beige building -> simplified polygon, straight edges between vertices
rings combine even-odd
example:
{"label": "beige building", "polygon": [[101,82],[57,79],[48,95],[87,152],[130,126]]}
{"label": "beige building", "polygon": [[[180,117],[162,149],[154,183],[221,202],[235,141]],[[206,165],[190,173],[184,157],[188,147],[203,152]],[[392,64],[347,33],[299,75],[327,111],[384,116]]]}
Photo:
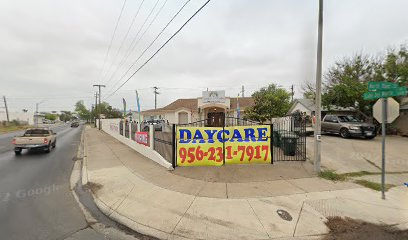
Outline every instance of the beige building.
{"label": "beige building", "polygon": [[[237,98],[225,97],[225,91],[204,91],[202,97],[187,99],[178,99],[166,106],[161,108],[143,111],[142,110],[143,119],[165,119],[171,124],[184,124],[208,119],[206,125],[209,126],[223,126],[225,117],[236,117],[239,115],[242,119],[246,108],[254,104],[252,97],[243,97]],[[238,114],[238,105],[240,114]]]}

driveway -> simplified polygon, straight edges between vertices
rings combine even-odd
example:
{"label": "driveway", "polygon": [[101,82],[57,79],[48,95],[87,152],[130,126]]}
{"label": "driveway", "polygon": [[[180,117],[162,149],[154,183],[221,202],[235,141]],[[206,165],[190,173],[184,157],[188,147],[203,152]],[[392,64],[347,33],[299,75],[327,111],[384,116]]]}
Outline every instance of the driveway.
{"label": "driveway", "polygon": [[[339,173],[353,172],[362,171],[379,172],[381,165],[381,135],[371,140],[354,138],[352,139],[344,139],[336,135],[322,135],[321,154],[321,162],[323,167],[333,170]],[[408,171],[408,138],[396,136],[387,136],[386,141],[386,172],[395,172]],[[314,141],[313,137],[307,137],[307,154],[313,161],[314,151]]]}

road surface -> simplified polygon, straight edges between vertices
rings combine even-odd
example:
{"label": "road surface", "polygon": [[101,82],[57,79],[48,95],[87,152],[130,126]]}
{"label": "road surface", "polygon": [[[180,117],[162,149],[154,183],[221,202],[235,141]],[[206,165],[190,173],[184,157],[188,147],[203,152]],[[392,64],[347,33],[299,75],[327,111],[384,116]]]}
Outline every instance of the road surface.
{"label": "road surface", "polygon": [[30,239],[107,239],[105,236],[89,227],[78,205],[69,189],[69,180],[74,162],[73,159],[76,155],[79,144],[82,127],[72,128],[66,125],[52,127],[57,134],[57,147],[48,153],[23,150],[22,156],[16,156],[10,143],[13,136],[23,134],[19,132],[0,135],[0,239],[19,240]]}

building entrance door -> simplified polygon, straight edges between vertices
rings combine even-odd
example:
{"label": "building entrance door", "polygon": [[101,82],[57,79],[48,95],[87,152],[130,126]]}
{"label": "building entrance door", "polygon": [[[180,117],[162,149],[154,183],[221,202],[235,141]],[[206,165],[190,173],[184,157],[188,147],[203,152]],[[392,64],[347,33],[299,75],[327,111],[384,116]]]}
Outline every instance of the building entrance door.
{"label": "building entrance door", "polygon": [[225,113],[223,112],[211,112],[207,114],[208,121],[207,124],[208,127],[223,127],[224,125],[225,117]]}

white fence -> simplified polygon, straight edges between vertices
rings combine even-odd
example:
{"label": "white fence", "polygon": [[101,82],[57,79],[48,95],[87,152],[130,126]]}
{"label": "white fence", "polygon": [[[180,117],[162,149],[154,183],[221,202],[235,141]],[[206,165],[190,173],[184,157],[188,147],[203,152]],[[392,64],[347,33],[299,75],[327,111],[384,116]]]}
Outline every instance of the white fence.
{"label": "white fence", "polygon": [[[153,126],[150,126],[149,136],[150,146],[146,146],[142,144],[136,142],[131,139],[130,133],[128,138],[124,136],[120,135],[120,119],[101,119],[101,127],[103,131],[125,144],[144,156],[157,163],[170,170],[173,169],[171,164],[167,161],[158,153],[154,149],[154,145]],[[100,122],[96,119],[97,128]],[[123,131],[125,131],[125,126],[123,126]]]}

